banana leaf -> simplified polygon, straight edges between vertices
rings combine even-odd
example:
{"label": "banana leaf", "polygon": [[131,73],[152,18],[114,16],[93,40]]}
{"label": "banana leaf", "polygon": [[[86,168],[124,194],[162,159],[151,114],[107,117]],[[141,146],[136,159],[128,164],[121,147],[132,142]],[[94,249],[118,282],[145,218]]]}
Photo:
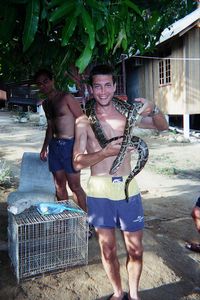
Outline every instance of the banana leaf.
{"label": "banana leaf", "polygon": [[141,12],[138,6],[135,4],[130,0],[123,0],[123,3],[125,4],[122,4],[127,6],[135,11],[135,13],[136,13],[141,16]]}
{"label": "banana leaf", "polygon": [[127,49],[128,44],[127,37],[125,36],[122,41],[122,47],[125,52]]}
{"label": "banana leaf", "polygon": [[86,4],[90,7],[95,10],[98,10],[102,12],[106,12],[107,9],[103,2],[103,1],[90,0],[86,0]]}
{"label": "banana leaf", "polygon": [[94,19],[94,23],[96,31],[100,30],[101,29],[105,26],[105,21],[103,17],[99,14],[97,14]]}
{"label": "banana leaf", "polygon": [[108,35],[108,39],[106,48],[108,51],[113,48],[113,47],[115,40],[115,25],[113,20],[112,17],[109,17],[106,24],[106,27]]}
{"label": "banana leaf", "polygon": [[23,43],[23,50],[24,52],[29,48],[33,41],[36,33],[38,29],[39,16],[40,10],[40,0],[30,0],[27,5],[26,10],[26,16],[24,28],[23,37],[22,39]]}
{"label": "banana leaf", "polygon": [[[52,0],[47,4],[48,8],[52,8],[53,7],[62,5],[64,1],[62,0]],[[71,1],[72,3],[72,0]]]}
{"label": "banana leaf", "polygon": [[118,35],[117,42],[113,50],[112,54],[114,54],[116,52],[117,48],[119,48],[121,46],[123,39],[126,39],[126,35],[125,30],[126,29],[122,28],[119,33]]}
{"label": "banana leaf", "polygon": [[84,50],[81,54],[79,58],[76,60],[75,64],[79,69],[79,73],[83,73],[83,72],[90,62],[92,57],[93,52],[91,48],[90,47],[90,40],[88,39],[87,43]]}
{"label": "banana leaf", "polygon": [[67,45],[77,26],[78,20],[78,16],[81,14],[82,10],[81,12],[82,5],[78,5],[77,7],[76,5],[76,9],[72,15],[68,17],[65,23],[65,25],[62,30],[62,37],[61,44],[62,46],[66,46]]}
{"label": "banana leaf", "polygon": [[82,8],[82,12],[81,16],[82,16],[83,23],[85,30],[88,34],[89,36],[89,40],[90,48],[93,49],[95,44],[95,31],[94,26],[92,20],[92,19],[89,14],[87,10],[83,7]]}
{"label": "banana leaf", "polygon": [[76,4],[73,2],[67,2],[60,6],[51,13],[49,20],[50,22],[54,22],[64,17],[73,11],[77,10],[76,9]]}
{"label": "banana leaf", "polygon": [[62,35],[62,40],[61,44],[62,46],[66,46],[67,45],[70,38],[72,36],[77,24],[77,16],[76,18],[73,14],[71,17],[67,19],[64,28],[63,26]]}

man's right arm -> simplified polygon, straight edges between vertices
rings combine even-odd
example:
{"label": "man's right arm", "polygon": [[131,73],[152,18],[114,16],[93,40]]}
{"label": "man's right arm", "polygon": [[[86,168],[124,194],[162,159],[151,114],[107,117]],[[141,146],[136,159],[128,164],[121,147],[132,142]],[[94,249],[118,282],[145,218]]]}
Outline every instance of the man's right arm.
{"label": "man's right arm", "polygon": [[86,116],[82,116],[78,118],[77,117],[75,124],[75,141],[73,151],[73,166],[76,171],[79,171],[84,168],[89,167],[93,164],[95,164],[97,159],[96,156],[98,155],[97,152],[90,154],[86,153],[88,134],[88,130],[89,122]]}
{"label": "man's right arm", "polygon": [[47,160],[47,156],[48,154],[47,150],[49,143],[53,136],[52,125],[51,120],[49,118],[48,109],[45,101],[44,100],[43,107],[47,120],[47,127],[44,140],[43,145],[41,150],[40,155],[41,160],[45,161]]}
{"label": "man's right arm", "polygon": [[[119,152],[121,145],[119,141],[114,141],[110,143],[104,148],[98,151],[97,151],[90,153],[86,153],[87,142],[88,138],[89,122],[86,116],[82,116],[76,120],[75,133],[75,142],[73,152],[73,165],[75,170],[79,171],[84,168],[90,167],[100,162],[106,158],[108,157],[117,155]],[[93,142],[96,143],[96,141]]]}

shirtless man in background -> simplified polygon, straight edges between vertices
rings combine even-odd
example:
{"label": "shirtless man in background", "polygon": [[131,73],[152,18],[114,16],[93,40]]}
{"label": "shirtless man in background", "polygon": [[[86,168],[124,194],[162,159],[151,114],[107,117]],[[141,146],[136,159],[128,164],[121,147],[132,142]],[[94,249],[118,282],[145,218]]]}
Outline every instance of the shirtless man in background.
{"label": "shirtless man in background", "polygon": [[[91,175],[88,182],[87,196],[88,218],[90,223],[94,226],[98,237],[101,253],[102,262],[107,275],[113,289],[113,294],[107,299],[116,300],[139,300],[138,290],[139,282],[142,270],[142,256],[143,252],[142,239],[144,224],[144,216],[140,193],[135,178],[131,182],[129,186],[129,202],[126,201],[124,191],[124,183],[131,170],[131,151],[127,153],[123,162],[113,177],[109,172],[113,162],[119,152],[122,139],[116,140],[108,144],[105,148],[101,148],[91,127],[89,119],[85,115],[81,115],[76,121],[74,153],[74,167],[78,172],[83,168],[90,167],[91,171]],[[119,113],[114,106],[112,101],[116,88],[116,83],[113,76],[113,71],[111,67],[106,65],[98,65],[92,69],[90,76],[90,83],[95,101],[95,111],[100,124],[103,129],[107,139],[123,135],[126,122],[126,117]],[[168,129],[168,124],[163,114],[154,103],[143,98],[136,99],[144,104],[140,112],[142,119],[140,127],[157,129],[162,131]],[[119,261],[117,255],[117,243],[115,233],[117,227],[121,230],[123,235],[127,252],[127,261],[126,265],[128,273],[129,290],[129,294],[124,294],[121,281]]]}
{"label": "shirtless man in background", "polygon": [[41,69],[35,74],[34,79],[35,82],[39,88],[41,93],[45,94],[47,97],[42,104],[47,120],[47,127],[44,142],[40,154],[41,160],[46,161],[48,155],[49,169],[53,175],[55,184],[57,200],[68,200],[68,194],[66,184],[68,183],[69,187],[72,191],[74,200],[82,209],[86,211],[86,195],[80,184],[80,172],[75,171],[72,164],[72,157],[74,141],[74,133],[75,119],[83,114],[82,110],[79,104],[71,94],[61,91],[55,90],[53,75],[49,70]]}

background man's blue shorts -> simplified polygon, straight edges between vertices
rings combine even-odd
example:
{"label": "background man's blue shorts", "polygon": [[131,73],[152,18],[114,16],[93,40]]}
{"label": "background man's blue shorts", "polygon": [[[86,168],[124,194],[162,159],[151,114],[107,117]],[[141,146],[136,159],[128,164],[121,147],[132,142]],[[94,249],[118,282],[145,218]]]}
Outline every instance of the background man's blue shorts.
{"label": "background man's blue shorts", "polygon": [[50,143],[49,146],[49,153],[48,157],[49,161],[49,168],[50,172],[54,173],[54,172],[62,170],[65,170],[66,173],[78,173],[74,170],[72,162],[73,150],[74,142],[74,138],[70,139],[59,139],[53,138]]}

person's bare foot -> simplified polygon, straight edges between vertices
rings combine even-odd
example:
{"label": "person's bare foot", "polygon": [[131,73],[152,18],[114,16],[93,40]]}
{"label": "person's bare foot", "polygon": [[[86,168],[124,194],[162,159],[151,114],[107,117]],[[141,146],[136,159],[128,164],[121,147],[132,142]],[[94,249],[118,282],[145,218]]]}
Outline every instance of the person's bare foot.
{"label": "person's bare foot", "polygon": [[124,299],[129,300],[141,300],[141,298],[137,297],[131,298],[129,292],[127,295],[127,298]]}
{"label": "person's bare foot", "polygon": [[128,295],[125,293],[122,294],[122,295],[118,297],[113,294],[108,297],[107,300],[128,300]]}

